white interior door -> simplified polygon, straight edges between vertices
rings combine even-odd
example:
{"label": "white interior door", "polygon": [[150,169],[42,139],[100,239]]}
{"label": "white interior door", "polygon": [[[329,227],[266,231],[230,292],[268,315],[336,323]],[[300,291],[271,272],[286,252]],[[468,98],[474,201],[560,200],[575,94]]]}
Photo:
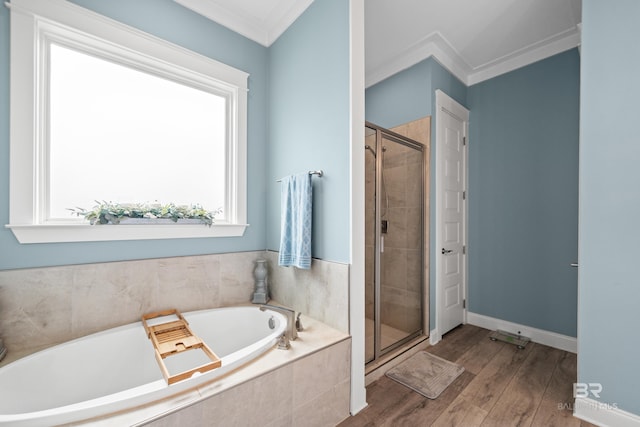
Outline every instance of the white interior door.
{"label": "white interior door", "polygon": [[444,333],[465,322],[466,264],[466,141],[469,112],[441,91],[436,91],[436,244],[436,318],[436,342]]}

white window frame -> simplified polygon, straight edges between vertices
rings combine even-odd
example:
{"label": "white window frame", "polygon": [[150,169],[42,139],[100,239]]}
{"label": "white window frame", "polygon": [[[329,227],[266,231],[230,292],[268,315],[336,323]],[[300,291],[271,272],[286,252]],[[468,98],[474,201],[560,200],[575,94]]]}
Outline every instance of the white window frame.
{"label": "white window frame", "polygon": [[[242,236],[247,226],[246,152],[247,118],[247,73],[150,35],[63,0],[14,0],[9,4],[11,12],[10,188],[10,224],[6,225],[13,232],[20,243],[31,243],[217,237]],[[217,222],[210,227],[200,224],[174,224],[102,226],[85,223],[52,223],[43,221],[43,193],[48,185],[42,172],[46,156],[47,81],[45,71],[47,62],[48,44],[52,41],[93,53],[99,52],[101,56],[199,87],[214,87],[229,94],[229,131],[231,142],[227,155],[227,222]]]}

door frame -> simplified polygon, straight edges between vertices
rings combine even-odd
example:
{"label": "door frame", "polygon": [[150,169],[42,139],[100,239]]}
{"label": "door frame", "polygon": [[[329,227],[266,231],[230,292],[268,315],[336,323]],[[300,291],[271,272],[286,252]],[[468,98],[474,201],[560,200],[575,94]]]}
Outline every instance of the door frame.
{"label": "door frame", "polygon": [[[444,294],[441,288],[442,279],[441,256],[437,249],[442,247],[442,227],[441,198],[443,190],[442,180],[438,178],[441,174],[440,165],[443,153],[444,135],[442,131],[442,114],[452,114],[460,119],[465,123],[463,132],[467,143],[463,146],[464,166],[464,186],[467,197],[463,201],[464,221],[464,229],[462,235],[463,244],[466,249],[463,260],[462,300],[467,301],[468,267],[468,256],[469,252],[468,243],[468,165],[469,123],[469,110],[439,89],[435,91],[436,100],[435,105],[435,169],[435,193],[434,197],[435,203],[435,246],[433,247],[434,259],[433,267],[435,271],[435,327],[430,332],[430,344],[435,344],[443,338],[440,326],[443,322],[441,317],[444,310]],[[467,320],[467,306],[463,304],[463,325]]]}

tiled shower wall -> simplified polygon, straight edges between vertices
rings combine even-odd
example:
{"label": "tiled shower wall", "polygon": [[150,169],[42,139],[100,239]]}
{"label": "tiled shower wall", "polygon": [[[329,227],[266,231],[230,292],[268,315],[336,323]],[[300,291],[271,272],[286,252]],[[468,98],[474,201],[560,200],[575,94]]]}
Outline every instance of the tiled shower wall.
{"label": "tiled shower wall", "polygon": [[[106,329],[137,321],[145,313],[174,307],[183,312],[249,303],[254,286],[253,271],[255,259],[268,258],[277,279],[280,301],[339,330],[348,331],[348,266],[314,260],[312,271],[299,273],[289,270],[278,274],[277,258],[264,251],[155,259],[0,271],[0,334],[10,354],[26,353]],[[286,283],[295,279],[296,286]]]}
{"label": "tiled shower wall", "polygon": [[[428,268],[428,244],[424,244],[424,268],[422,272],[424,281],[420,281],[420,236],[423,232],[423,242],[429,242],[428,218],[429,206],[429,187],[428,176],[430,133],[430,117],[426,117],[397,127],[390,130],[422,143],[425,147],[426,155],[424,160],[425,190],[423,199],[415,198],[419,193],[420,180],[423,175],[421,169],[422,158],[413,150],[394,144],[386,144],[387,150],[384,154],[384,183],[381,203],[384,219],[388,220],[388,232],[385,236],[385,251],[381,259],[382,268],[381,287],[381,316],[385,324],[404,331],[412,331],[418,329],[423,318],[428,318],[428,312],[421,316],[421,304],[428,311],[428,291],[425,285],[429,276]],[[373,209],[368,209],[365,215],[366,226],[366,317],[374,319],[374,292],[375,233],[374,224],[375,218]],[[375,158],[367,152],[366,159],[366,196],[368,200],[375,200]],[[375,147],[375,135],[367,137],[365,143]],[[421,206],[424,210],[424,230],[421,229]]]}
{"label": "tiled shower wall", "polygon": [[421,307],[421,299],[423,283],[421,279],[422,229],[422,196],[421,191],[422,177],[422,153],[416,150],[399,144],[386,143],[387,150],[384,154],[384,185],[386,194],[383,193],[382,207],[383,219],[388,221],[388,231],[384,236],[384,251],[381,255],[382,270],[381,295],[381,316],[383,323],[403,331],[412,332],[420,329],[422,324]]}

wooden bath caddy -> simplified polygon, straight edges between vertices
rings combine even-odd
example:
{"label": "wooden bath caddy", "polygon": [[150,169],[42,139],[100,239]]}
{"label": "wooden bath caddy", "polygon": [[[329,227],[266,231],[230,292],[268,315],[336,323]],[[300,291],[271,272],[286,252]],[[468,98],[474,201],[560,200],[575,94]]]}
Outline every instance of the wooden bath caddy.
{"label": "wooden bath caddy", "polygon": [[[204,373],[220,367],[221,365],[221,360],[203,341],[192,332],[187,321],[178,310],[174,309],[161,311],[142,315],[142,322],[148,337],[154,346],[156,359],[166,381],[170,384],[189,378],[196,372]],[[199,350],[203,351],[210,360],[209,362],[191,369],[175,374],[171,375],[165,364],[164,359],[170,356],[176,355],[186,351]],[[176,316],[177,320],[160,323],[150,326],[147,321],[151,319],[166,316]]]}

